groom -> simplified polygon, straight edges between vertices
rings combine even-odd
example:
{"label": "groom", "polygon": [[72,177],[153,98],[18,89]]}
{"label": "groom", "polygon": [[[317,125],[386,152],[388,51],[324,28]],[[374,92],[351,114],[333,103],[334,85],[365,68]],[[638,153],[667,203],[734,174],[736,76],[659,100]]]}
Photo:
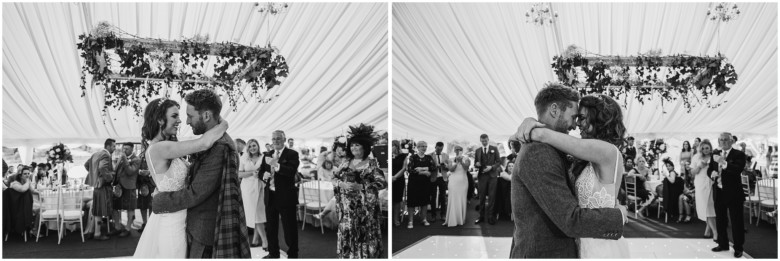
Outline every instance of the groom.
{"label": "groom", "polygon": [[[188,248],[187,258],[250,258],[248,236],[237,175],[238,163],[238,155],[232,138],[226,132],[210,149],[193,155],[187,179],[188,184],[184,189],[173,192],[162,192],[154,195],[152,209],[155,214],[175,212],[187,208],[186,229]],[[206,89],[201,89],[188,94],[185,98],[187,105],[187,124],[191,126],[195,135],[201,135],[221,122],[220,113],[222,104],[218,94]]]}
{"label": "groom", "polygon": [[[574,190],[574,178],[568,171],[569,164],[566,155],[547,144],[532,142],[521,147],[512,172],[511,204],[515,227],[510,258],[579,258],[577,238],[619,239],[622,235],[626,211],[624,207],[614,208],[592,209],[580,208]],[[559,85],[551,85],[542,89],[537,95],[534,102],[540,122],[558,132],[565,133],[573,129],[578,110],[579,95],[575,90]],[[518,140],[515,136],[510,140]]]}

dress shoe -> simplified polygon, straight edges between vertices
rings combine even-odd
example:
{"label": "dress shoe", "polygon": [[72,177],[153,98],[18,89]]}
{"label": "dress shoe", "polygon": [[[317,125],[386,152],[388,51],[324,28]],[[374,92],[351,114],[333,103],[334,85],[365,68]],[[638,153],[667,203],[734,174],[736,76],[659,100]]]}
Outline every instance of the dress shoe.
{"label": "dress shoe", "polygon": [[715,252],[727,251],[730,249],[726,247],[727,248],[725,248],[718,246],[712,249],[713,252]]}
{"label": "dress shoe", "polygon": [[736,251],[735,249],[734,257],[737,258],[741,258],[743,255],[743,251]]}
{"label": "dress shoe", "polygon": [[473,223],[477,224],[481,223],[483,221],[480,217],[480,219],[478,219]]}
{"label": "dress shoe", "polygon": [[278,259],[281,257],[277,256],[274,256],[269,254],[269,255],[264,256],[263,259]]}
{"label": "dress shoe", "polygon": [[126,237],[130,235],[130,231],[127,230],[123,230],[119,235],[119,237]]}

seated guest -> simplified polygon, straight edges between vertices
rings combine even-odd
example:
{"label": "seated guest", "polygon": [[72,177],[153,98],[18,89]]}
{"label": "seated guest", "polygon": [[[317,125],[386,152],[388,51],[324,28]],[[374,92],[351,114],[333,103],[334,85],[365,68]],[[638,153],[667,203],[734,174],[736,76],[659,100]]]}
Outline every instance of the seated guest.
{"label": "seated guest", "polygon": [[22,234],[29,232],[33,237],[36,234],[31,230],[33,227],[33,199],[31,187],[32,179],[31,174],[31,170],[29,167],[23,166],[20,174],[15,176],[10,184],[7,196],[10,207],[9,211],[10,225],[10,232]]}
{"label": "seated guest", "polygon": [[691,221],[692,217],[691,208],[693,204],[695,190],[694,179],[691,174],[689,169],[684,168],[682,177],[684,186],[682,194],[678,198],[678,211],[680,215],[677,221],[679,223],[683,222],[687,223]]}
{"label": "seated guest", "polygon": [[638,217],[645,218],[641,212],[648,206],[652,204],[655,200],[655,196],[651,190],[646,187],[647,176],[649,175],[650,169],[648,168],[646,159],[642,156],[638,155],[635,161],[637,166],[626,175],[631,176],[636,178],[636,193],[638,198],[641,199],[641,208],[637,211]]}
{"label": "seated guest", "polygon": [[663,181],[663,192],[662,194],[664,199],[663,204],[664,209],[667,213],[673,217],[682,214],[678,212],[678,200],[682,193],[684,189],[684,180],[680,176],[674,169],[674,164],[668,157],[663,160],[663,162],[668,172]]}
{"label": "seated guest", "polygon": [[334,175],[333,172],[333,163],[330,159],[326,159],[322,161],[322,164],[320,164],[320,167],[317,172],[318,176],[318,179],[324,181],[330,181],[332,180]]}

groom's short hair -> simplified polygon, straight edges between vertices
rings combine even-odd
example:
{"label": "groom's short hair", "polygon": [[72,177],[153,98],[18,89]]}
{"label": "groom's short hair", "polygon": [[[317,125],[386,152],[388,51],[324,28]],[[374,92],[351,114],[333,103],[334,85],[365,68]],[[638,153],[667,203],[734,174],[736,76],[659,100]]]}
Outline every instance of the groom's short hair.
{"label": "groom's short hair", "polygon": [[191,105],[199,112],[207,111],[211,111],[214,117],[217,119],[219,118],[222,107],[222,103],[220,97],[214,92],[210,90],[206,89],[201,89],[192,92],[186,95],[185,100],[187,104]]}
{"label": "groom's short hair", "polygon": [[540,90],[535,97],[534,104],[537,111],[537,116],[541,118],[542,114],[545,113],[550,104],[555,103],[564,110],[570,107],[570,102],[579,102],[580,96],[578,92],[571,88],[558,83],[550,83]]}

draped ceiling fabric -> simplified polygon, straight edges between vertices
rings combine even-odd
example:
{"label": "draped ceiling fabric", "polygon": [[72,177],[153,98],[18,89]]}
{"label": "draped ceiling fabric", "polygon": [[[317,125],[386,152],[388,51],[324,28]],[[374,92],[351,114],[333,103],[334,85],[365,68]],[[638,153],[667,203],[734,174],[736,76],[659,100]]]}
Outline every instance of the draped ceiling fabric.
{"label": "draped ceiling fabric", "polygon": [[629,132],[636,136],[680,136],[723,132],[777,139],[777,68],[777,3],[738,3],[742,14],[738,19],[720,25],[719,38],[717,31],[718,24],[704,19],[710,3],[551,3],[552,9],[560,15],[555,25],[539,26],[525,21],[525,12],[530,9],[531,3],[474,4],[470,3],[395,3],[393,9],[393,137],[478,140],[480,133],[487,133],[494,137],[509,137],[525,117],[537,117],[532,100],[545,83],[557,80],[551,67],[552,58],[572,44],[596,54],[627,56],[662,48],[663,54],[715,55],[720,51],[734,66],[740,78],[729,92],[714,99],[729,101],[715,110],[698,105],[688,114],[681,102],[664,103],[664,113],[658,100],[642,103],[631,101],[624,110],[624,121]]}
{"label": "draped ceiling fabric", "polygon": [[[387,129],[388,68],[387,63],[387,3],[290,3],[287,13],[266,17],[267,13],[259,13],[253,3],[3,3],[3,142],[5,146],[39,146],[55,142],[78,143],[100,143],[108,137],[126,141],[140,141],[141,117],[135,117],[132,109],[110,110],[106,118],[101,115],[103,96],[101,88],[88,88],[86,96],[82,98],[79,86],[82,61],[76,48],[79,35],[89,31],[101,21],[106,21],[130,34],[167,40],[179,40],[197,35],[208,35],[211,42],[230,41],[245,45],[264,46],[269,42],[285,56],[290,67],[290,76],[269,93],[280,95],[269,103],[262,104],[251,99],[249,103],[240,103],[235,113],[224,95],[222,115],[230,124],[229,134],[235,138],[269,137],[273,130],[280,129],[296,139],[331,139],[352,125],[362,122],[375,125],[375,130]],[[179,138],[186,139],[192,136],[190,128],[183,121]],[[180,97],[173,98],[185,105]],[[187,107],[182,105],[182,116]]]}

